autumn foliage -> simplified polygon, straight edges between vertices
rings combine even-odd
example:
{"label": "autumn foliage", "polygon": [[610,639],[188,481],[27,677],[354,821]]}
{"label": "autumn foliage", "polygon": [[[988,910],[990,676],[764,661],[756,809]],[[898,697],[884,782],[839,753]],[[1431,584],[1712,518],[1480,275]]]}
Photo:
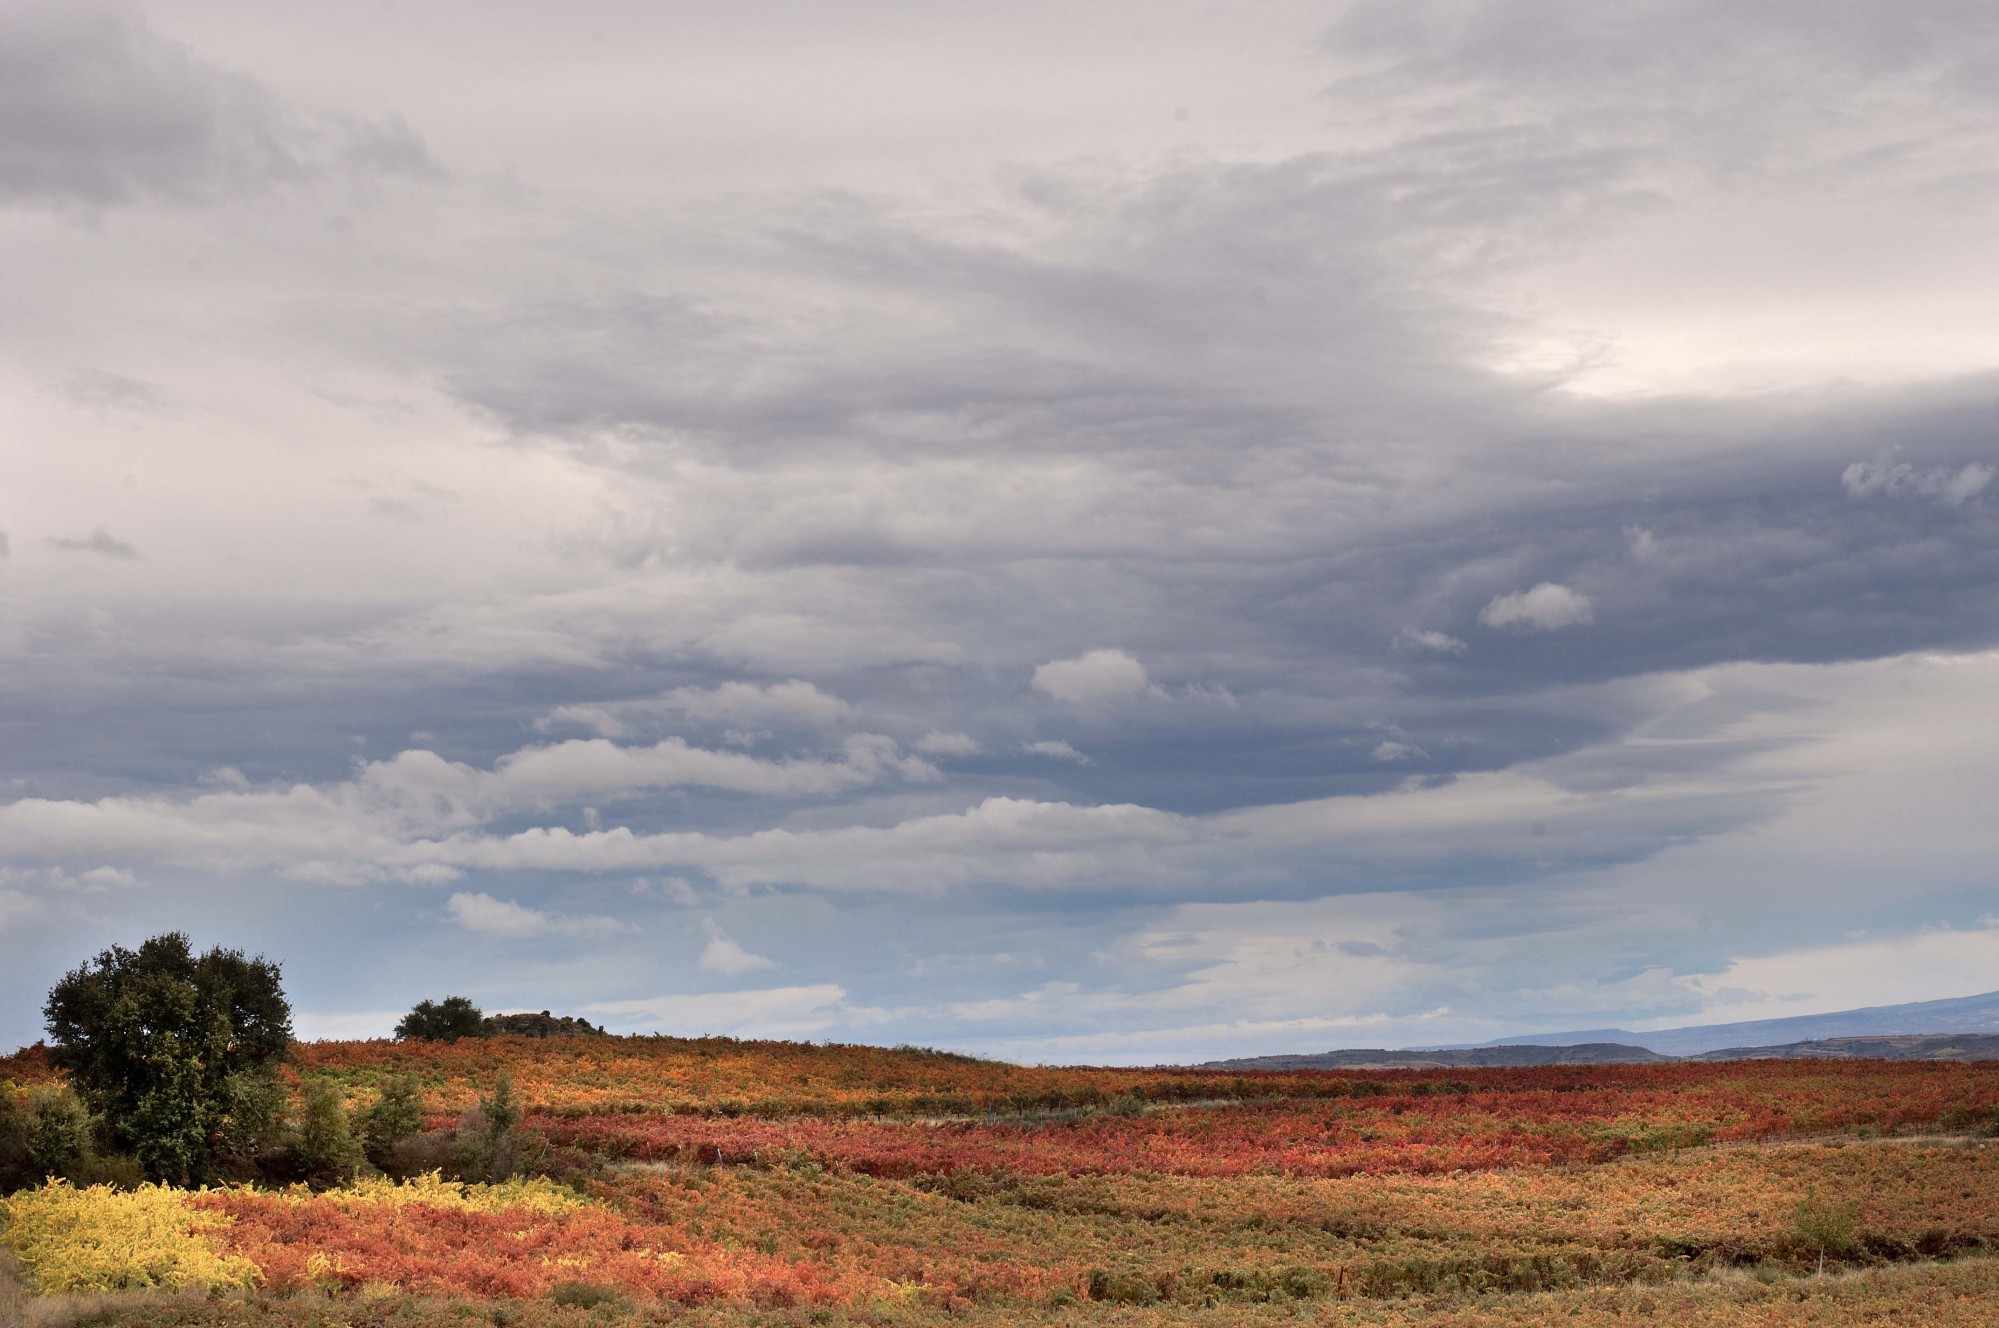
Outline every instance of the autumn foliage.
{"label": "autumn foliage", "polygon": [[[319,1044],[302,1048],[291,1074],[332,1084],[361,1113],[415,1079],[431,1129],[445,1129],[504,1073],[516,1083],[539,1157],[561,1159],[560,1176],[466,1185],[435,1175],[330,1189],[87,1190],[52,1184],[12,1200],[6,1239],[27,1274],[48,1290],[129,1285],[255,1286],[258,1306],[312,1323],[305,1305],[375,1306],[395,1297],[525,1305],[617,1303],[685,1315],[766,1312],[864,1317],[1046,1313],[1101,1303],[1166,1317],[1229,1306],[1392,1306],[1407,1297],[1501,1297],[1510,1322],[1537,1322],[1513,1295],[1564,1295],[1578,1322],[1646,1322],[1636,1298],[1681,1288],[1688,1323],[1718,1305],[1716,1323],[1779,1322],[1763,1294],[1728,1287],[1799,1285],[1825,1260],[1833,1272],[1921,1265],[1999,1250],[1999,1149],[1981,1141],[1999,1128],[1999,1065],[1844,1061],[1233,1075],[1207,1071],[1038,1069],[916,1051],[668,1039],[500,1039],[443,1045]],[[1880,1302],[1855,1293],[1798,1322],[1861,1322]],[[47,1073],[29,1057],[0,1074],[39,1082]],[[145,1233],[119,1263],[120,1223]],[[1627,1297],[1593,1321],[1593,1295]]]}

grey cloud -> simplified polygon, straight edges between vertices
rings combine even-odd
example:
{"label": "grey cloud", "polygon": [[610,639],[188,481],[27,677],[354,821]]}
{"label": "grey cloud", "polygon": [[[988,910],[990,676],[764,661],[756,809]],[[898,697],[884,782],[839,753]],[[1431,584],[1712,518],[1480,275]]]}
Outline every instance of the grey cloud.
{"label": "grey cloud", "polygon": [[[0,717],[9,853],[171,866],[177,900],[252,871],[455,893],[488,931],[561,937],[557,924],[649,907],[625,882],[680,871],[709,899],[801,910],[895,972],[893,906],[937,953],[965,926],[1080,978],[1121,934],[1151,934],[1161,901],[1329,897],[1326,951],[1384,963],[1338,1020],[1504,991],[1511,1012],[1694,1001],[1667,973],[1716,958],[1687,918],[1587,925],[1626,906],[1605,873],[1659,862],[1646,899],[1698,894],[1713,874],[1672,870],[1681,855],[1814,802],[1818,714],[1801,697],[1844,661],[1991,647],[1999,635],[1999,510],[1989,490],[1999,386],[1990,376],[1872,388],[1588,398],[1576,370],[1493,371],[1537,321],[1500,295],[1621,237],[1629,276],[1690,197],[1804,226],[1859,196],[1893,220],[1980,222],[1991,205],[1990,18],[1984,8],[1687,4],[1350,6],[1325,51],[1329,99],[1246,154],[1221,146],[968,164],[981,183],[776,193],[689,178],[671,205],[585,151],[560,179],[463,180],[397,197],[328,239],[255,209],[122,216],[101,232],[29,226],[148,271],[196,231],[241,247],[242,272],[212,262],[216,378],[145,344],[178,284],[96,316],[94,277],[51,273],[46,298],[83,312],[55,351],[22,334],[18,371],[84,411],[27,403],[115,452],[148,378],[204,414],[246,464],[310,449],[268,440],[296,383],[303,444],[341,401],[336,460],[312,459],[297,544],[393,546],[411,581],[367,585],[330,557],[300,591],[211,594],[209,558],[254,562],[266,549],[171,485],[143,567],[163,588],[144,610],[113,596],[130,580],[15,559],[0,644],[17,706]],[[211,200],[291,181],[422,168],[405,139],[295,109],[280,73],[223,74],[118,11],[38,11],[0,41],[46,29],[44,67],[0,86],[25,135],[0,158],[0,197],[72,207]],[[1162,984],[1164,942],[1131,956],[1128,991],[968,994],[1004,1018],[1126,1037],[1149,997],[1210,1039],[1252,1014],[1272,1039],[1377,1024],[1307,1024],[1256,967],[1290,953],[1254,938],[1198,950],[1220,976]],[[624,952],[628,1017],[713,1018],[701,995],[655,995],[661,963],[698,973],[702,938],[603,933]],[[1452,890],[1474,881],[1493,895],[1453,950],[1419,905],[1376,927],[1339,926],[1342,893]],[[858,1026],[860,962],[770,998],[821,1028]],[[425,580],[481,539],[536,550],[482,583]],[[440,102],[491,86],[436,52]],[[1733,682],[1710,671],[1741,660],[1829,665]],[[793,965],[780,931],[730,917],[728,929]],[[1570,935],[1548,959],[1507,927]],[[101,514],[50,506],[52,530],[81,530]],[[192,449],[169,414],[140,441]],[[496,500],[482,480],[509,466],[528,478]],[[62,373],[98,357],[145,378]],[[420,471],[367,468],[408,451],[436,461]]]}
{"label": "grey cloud", "polygon": [[157,411],[168,406],[169,397],[158,387],[145,381],[98,369],[77,369],[55,385],[55,392],[74,407],[98,412],[121,411],[144,413]]}
{"label": "grey cloud", "polygon": [[[1989,110],[1999,86],[1999,18],[1976,0],[1942,0],[1890,10],[1859,0],[1787,0],[1744,6],[1721,0],[1659,0],[1606,7],[1579,0],[1536,0],[1513,6],[1462,0],[1419,6],[1364,0],[1348,8],[1324,39],[1325,49],[1352,64],[1334,87],[1334,100],[1353,114],[1394,104],[1405,95],[1435,123],[1498,121],[1616,150],[1660,185],[1688,167],[1729,178],[1760,170],[1778,188],[1831,166],[1852,183],[1880,175],[1948,181],[1976,169],[1970,147],[1991,140]],[[1935,114],[1934,132],[1918,137],[1907,132],[1912,114]]]}
{"label": "grey cloud", "polygon": [[1982,494],[1992,481],[1996,469],[1989,463],[1972,463],[1955,470],[1943,467],[1920,470],[1907,463],[1878,460],[1852,463],[1841,473],[1842,484],[1851,496],[1862,499],[1882,494],[1908,493],[1930,498],[1948,508],[1958,507]]}
{"label": "grey cloud", "polygon": [[[789,317],[751,303],[725,315],[692,296],[663,293],[501,307],[427,346],[461,400],[636,482],[628,498],[660,562],[861,569],[840,603],[921,603],[930,620],[966,621],[943,568],[1005,569],[1035,613],[996,646],[1075,630],[1032,593],[1049,558],[1096,597],[1119,637],[1175,673],[1245,690],[1290,686],[1288,670],[1335,657],[1361,669],[1385,662],[1355,639],[1399,642],[1403,665],[1446,687],[1508,690],[1538,669],[1594,677],[1731,658],[1834,658],[1978,640],[1992,532],[1981,514],[1949,531],[1886,512],[1869,521],[1832,508],[1826,489],[1863,430],[1961,476],[1973,459],[1949,463],[1996,414],[1987,385],[1874,394],[1785,415],[1670,399],[1618,405],[1562,400],[1470,367],[1471,353],[1502,325],[1441,293],[1445,273],[1515,260],[1622,201],[1592,164],[1556,154],[1548,168],[1570,193],[1520,165],[1535,144],[1462,141],[1240,168],[1175,170],[1118,190],[1050,177],[1035,181],[1035,204],[1062,242],[1006,252],[920,233],[855,199],[814,215],[813,228],[744,219],[742,249],[705,255],[833,283],[849,297],[838,312]],[[1467,657],[1450,649],[1494,602],[1545,582],[1617,611],[1587,654],[1524,634]],[[1182,622],[1226,622],[1245,647],[1220,675],[1188,656],[1207,653],[1143,606],[1172,602]],[[872,311],[915,300],[932,326],[919,341],[885,333]],[[1663,442],[1637,455],[1608,443],[1619,438],[1698,440],[1701,465],[1675,464]],[[1852,593],[1884,578],[1899,585],[1891,599]],[[1627,528],[1643,523],[1646,557],[1632,557]],[[1929,563],[1917,550],[1940,539],[1952,557]]]}
{"label": "grey cloud", "polygon": [[138,550],[131,544],[112,536],[104,527],[99,526],[86,536],[50,537],[47,541],[49,546],[60,551],[91,553],[116,560],[133,560],[139,558]]}
{"label": "grey cloud", "polygon": [[410,128],[397,119],[378,121],[302,115],[251,78],[217,68],[153,30],[137,12],[121,5],[30,0],[0,15],[0,200],[104,207],[149,199],[189,203],[309,178],[336,167],[374,175],[435,175],[438,170]]}

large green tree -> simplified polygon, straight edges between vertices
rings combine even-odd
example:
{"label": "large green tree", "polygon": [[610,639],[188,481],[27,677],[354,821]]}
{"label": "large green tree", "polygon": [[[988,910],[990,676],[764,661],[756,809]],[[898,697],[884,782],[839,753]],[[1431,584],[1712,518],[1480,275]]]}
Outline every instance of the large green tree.
{"label": "large green tree", "polygon": [[396,1026],[395,1035],[398,1040],[420,1040],[454,1042],[461,1038],[482,1036],[486,1033],[482,1011],[467,998],[460,996],[450,996],[439,1002],[427,1000],[418,1003]]}
{"label": "large green tree", "polygon": [[290,1007],[282,992],[278,964],[218,947],[196,956],[186,934],[172,933],[147,939],[136,951],[114,946],[64,977],[51,991],[45,1010],[53,1064],[65,1071],[90,1108],[102,1114],[120,1146],[133,1152],[150,1177],[186,1183],[202,1180],[232,1099],[231,1076],[268,1075],[288,1053],[291,1041]]}

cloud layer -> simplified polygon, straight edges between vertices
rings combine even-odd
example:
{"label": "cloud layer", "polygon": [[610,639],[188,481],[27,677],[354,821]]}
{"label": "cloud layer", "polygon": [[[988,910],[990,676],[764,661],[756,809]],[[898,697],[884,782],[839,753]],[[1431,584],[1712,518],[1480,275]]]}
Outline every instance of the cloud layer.
{"label": "cloud layer", "polygon": [[[617,6],[496,15],[458,4],[333,17],[175,5],[15,5],[0,24],[0,258],[14,277],[0,322],[0,443],[15,479],[0,505],[0,938],[30,960],[0,982],[0,1037],[32,1039],[40,989],[83,954],[172,925],[283,957],[310,1027],[344,1030],[448,986],[496,1007],[583,1009],[617,1027],[922,1040],[1038,1058],[1196,1057],[1900,999],[1906,967],[1970,973],[1992,900],[1978,810],[1999,780],[1990,701],[1999,618],[1999,425],[1992,94],[1999,24],[1989,6],[1552,0],[1258,9],[1080,4],[1061,14]],[[775,54],[776,32],[811,45],[803,67]]]}

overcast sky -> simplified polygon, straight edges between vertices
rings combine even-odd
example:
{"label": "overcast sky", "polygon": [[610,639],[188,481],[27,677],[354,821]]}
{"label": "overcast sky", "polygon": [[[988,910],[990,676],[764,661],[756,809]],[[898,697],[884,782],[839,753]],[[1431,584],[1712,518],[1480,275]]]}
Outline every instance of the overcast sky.
{"label": "overcast sky", "polygon": [[1999,989],[1999,9],[1986,0],[1176,4],[768,3],[0,0],[0,1045],[33,1040],[48,984],[102,947],[173,928],[280,959],[304,1036],[380,1035],[418,998],[581,1013],[614,1029],[922,1042],[1035,1061],[1143,1062],[1784,1015]]}

